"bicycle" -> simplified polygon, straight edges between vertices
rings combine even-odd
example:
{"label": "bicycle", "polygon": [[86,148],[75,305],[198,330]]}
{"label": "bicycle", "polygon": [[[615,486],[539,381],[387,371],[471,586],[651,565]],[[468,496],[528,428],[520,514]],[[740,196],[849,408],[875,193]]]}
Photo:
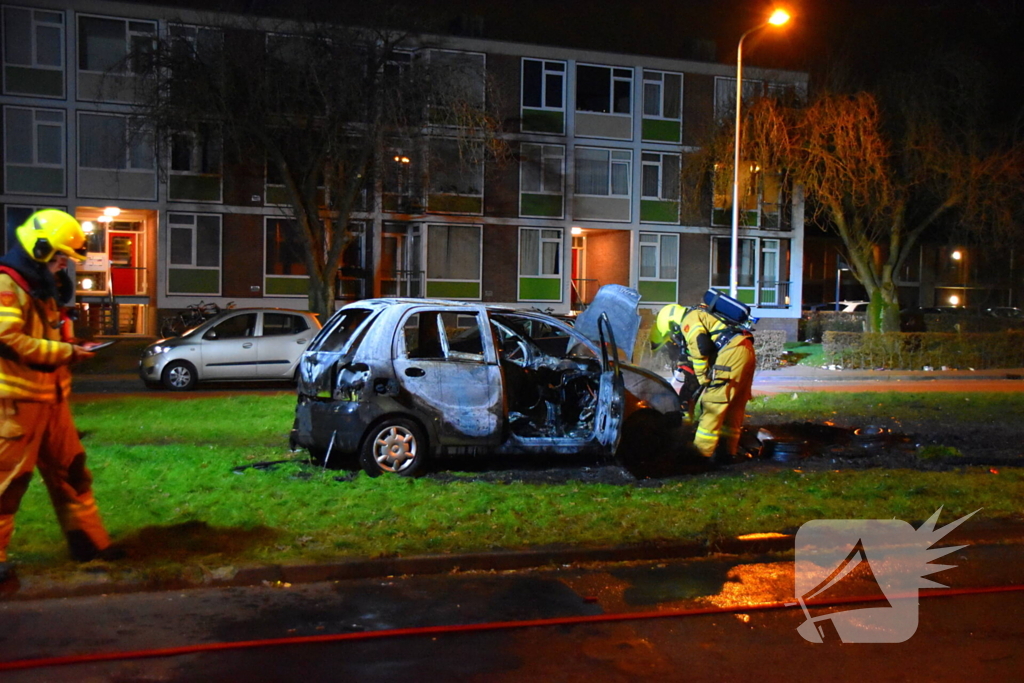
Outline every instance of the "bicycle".
{"label": "bicycle", "polygon": [[[201,301],[197,304],[190,304],[182,311],[175,315],[163,318],[161,322],[160,333],[163,337],[175,337],[217,315],[221,312],[221,308],[214,302],[206,303]],[[234,308],[234,301],[227,303],[226,309]]]}

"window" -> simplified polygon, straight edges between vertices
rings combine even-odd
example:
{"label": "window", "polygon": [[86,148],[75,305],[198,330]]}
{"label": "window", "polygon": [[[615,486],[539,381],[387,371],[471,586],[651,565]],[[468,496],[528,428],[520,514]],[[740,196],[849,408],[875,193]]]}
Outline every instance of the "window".
{"label": "window", "polygon": [[4,66],[4,93],[9,94],[22,94],[49,97],[64,97],[64,91],[64,17],[63,13],[12,7],[3,7]]}
{"label": "window", "polygon": [[428,210],[436,212],[479,214],[483,212],[483,146],[480,142],[441,138],[431,138],[429,142],[429,183]]}
{"label": "window", "polygon": [[653,233],[639,233],[639,290],[645,301],[664,302],[675,302],[677,298],[678,265],[679,253],[679,237],[675,234]]}
{"label": "window", "polygon": [[643,117],[676,120],[681,119],[682,74],[644,70],[643,75]]}
{"label": "window", "polygon": [[[725,237],[715,237],[714,242],[714,259],[711,286],[721,288],[726,291],[730,288],[731,246],[731,238]],[[755,256],[756,238],[744,238],[740,237],[738,243],[737,267],[738,271],[737,280],[738,287],[745,287],[749,288],[754,286],[756,261]]]}
{"label": "window", "polygon": [[481,196],[483,192],[482,184],[483,160],[482,162],[483,151],[478,144],[470,143],[462,143],[457,139],[437,138],[430,140],[430,192],[437,193]]}
{"label": "window", "polygon": [[[787,245],[784,240],[763,238],[741,237],[738,244],[737,277],[738,298],[745,303],[761,307],[784,308],[789,306],[789,284],[786,280]],[[731,256],[731,237],[714,237],[712,248],[712,270],[711,285],[727,291],[729,287]]]}
{"label": "window", "polygon": [[155,160],[152,132],[150,128],[139,120],[121,116],[79,113],[79,166],[83,168],[119,170],[155,171]]}
{"label": "window", "polygon": [[579,65],[577,69],[576,111],[621,114],[632,114],[632,85],[633,73],[632,69],[597,66]]}
{"label": "window", "polygon": [[363,288],[366,276],[364,259],[365,255],[365,227],[363,223],[351,223],[348,228],[351,239],[342,254],[338,285],[338,298],[346,300],[356,300],[364,297]]}
{"label": "window", "polygon": [[463,111],[482,111],[485,104],[485,60],[482,54],[441,50],[431,50],[430,55],[431,76],[437,86],[432,94],[431,121],[440,125],[465,126],[469,123],[464,119]]}
{"label": "window", "polygon": [[[736,78],[715,78],[715,117],[719,119],[735,115]],[[749,106],[751,100],[763,94],[763,83],[758,80],[748,80],[743,81],[742,91],[743,107]]]}
{"label": "window", "polygon": [[521,192],[548,194],[562,194],[563,190],[564,156],[564,147],[560,145],[541,145],[523,143],[522,148],[521,179]]}
{"label": "window", "polygon": [[216,325],[212,328],[204,335],[204,339],[219,340],[236,339],[254,336],[256,325],[257,313],[248,313],[233,316]]}
{"label": "window", "polygon": [[452,312],[418,312],[409,317],[403,325],[404,349],[405,357],[410,358],[482,362],[484,358],[483,346],[479,323],[475,316],[462,315]]}
{"label": "window", "polygon": [[[741,162],[739,170],[739,225],[774,230],[782,229],[789,222],[785,210],[786,200],[781,174],[764,171],[756,164]],[[716,166],[714,182],[712,225],[732,225],[732,205],[733,179],[730,166]]]}
{"label": "window", "polygon": [[429,225],[427,231],[426,259],[427,297],[467,299],[480,299],[481,262],[482,258],[481,245],[481,228],[477,226]]}
{"label": "window", "polygon": [[212,125],[202,125],[196,132],[180,132],[172,135],[171,142],[171,172],[197,174],[219,174],[221,170],[221,137],[219,131]]}
{"label": "window", "polygon": [[277,313],[264,312],[262,336],[272,336],[293,335],[298,334],[307,330],[309,326],[305,318],[297,315]]}
{"label": "window", "polygon": [[632,152],[628,150],[618,150],[576,147],[576,194],[600,196],[620,196],[629,197],[630,187]]}
{"label": "window", "polygon": [[215,215],[169,213],[167,217],[169,242],[167,252],[168,294],[220,294],[221,254],[221,216]]}
{"label": "window", "polygon": [[642,199],[648,199],[678,201],[680,194],[680,155],[642,152]]}
{"label": "window", "polygon": [[530,59],[523,59],[522,88],[522,103],[524,107],[544,109],[564,110],[565,81],[565,63]]}
{"label": "window", "polygon": [[7,192],[32,194],[63,195],[65,191],[65,115],[63,111],[14,107],[4,107],[5,188]]}
{"label": "window", "polygon": [[150,66],[149,61],[155,49],[156,35],[156,26],[155,22],[122,19],[80,16],[78,25],[79,35],[79,70],[88,72],[103,73],[135,74],[144,73]]}
{"label": "window", "polygon": [[520,228],[520,276],[558,276],[561,271],[562,230],[555,229]]}
{"label": "window", "polygon": [[268,218],[266,222],[266,255],[265,270],[267,274],[294,276],[304,276],[308,275],[297,226],[292,219]]}

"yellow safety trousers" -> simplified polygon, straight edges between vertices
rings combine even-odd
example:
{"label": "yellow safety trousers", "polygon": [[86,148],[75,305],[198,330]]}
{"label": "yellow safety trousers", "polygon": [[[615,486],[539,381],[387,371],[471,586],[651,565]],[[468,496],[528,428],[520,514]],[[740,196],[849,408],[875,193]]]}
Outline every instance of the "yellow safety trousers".
{"label": "yellow safety trousers", "polygon": [[698,425],[694,440],[694,444],[704,457],[713,457],[718,449],[731,456],[736,454],[745,414],[745,407],[751,396],[751,388],[756,364],[752,340],[748,335],[740,334],[731,340],[725,348],[720,351],[715,361],[711,380],[701,395],[698,410]]}

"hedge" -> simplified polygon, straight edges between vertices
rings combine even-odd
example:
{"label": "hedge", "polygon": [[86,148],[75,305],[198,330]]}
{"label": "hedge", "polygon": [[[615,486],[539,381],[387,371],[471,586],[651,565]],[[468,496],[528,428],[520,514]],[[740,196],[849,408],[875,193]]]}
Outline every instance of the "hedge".
{"label": "hedge", "polygon": [[957,369],[1024,368],[1024,331],[1006,331],[998,333],[859,333],[830,331],[824,333],[822,349],[827,363],[849,368],[920,370],[929,366],[937,369],[944,366]]}

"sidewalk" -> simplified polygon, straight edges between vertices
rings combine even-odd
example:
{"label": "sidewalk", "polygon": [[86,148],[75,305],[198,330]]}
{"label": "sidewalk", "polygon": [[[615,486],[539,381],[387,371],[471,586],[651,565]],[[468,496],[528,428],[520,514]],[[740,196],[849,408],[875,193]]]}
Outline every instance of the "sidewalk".
{"label": "sidewalk", "polygon": [[[909,383],[915,386],[912,390],[928,390],[929,385],[936,385],[931,390],[964,391],[990,390],[999,391],[1024,391],[1024,368],[972,370],[968,369],[902,370],[868,370],[832,369],[811,366],[793,365],[774,370],[756,371],[754,382],[754,391],[764,393],[795,390],[811,391],[828,389],[852,391],[868,391],[909,390],[904,386]],[[973,385],[982,381],[984,385]]]}

